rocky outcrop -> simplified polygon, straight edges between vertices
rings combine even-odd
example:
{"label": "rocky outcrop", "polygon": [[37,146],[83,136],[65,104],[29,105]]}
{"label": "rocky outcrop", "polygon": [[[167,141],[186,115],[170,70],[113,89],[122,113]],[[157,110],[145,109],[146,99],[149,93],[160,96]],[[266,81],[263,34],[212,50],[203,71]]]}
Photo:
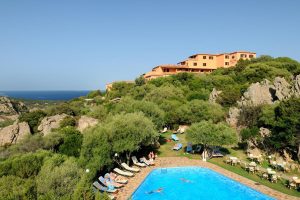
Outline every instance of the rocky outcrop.
{"label": "rocky outcrop", "polygon": [[256,106],[264,104],[271,104],[279,100],[279,101],[287,99],[293,96],[300,96],[300,75],[297,75],[293,81],[292,85],[288,83],[285,79],[281,77],[277,77],[275,78],[273,83],[267,80],[265,80],[259,83],[254,83],[250,85],[250,86],[244,94],[238,104],[240,107],[245,106]]}
{"label": "rocky outcrop", "polygon": [[292,93],[297,97],[300,97],[300,74],[296,76],[294,80],[294,84],[292,89]]}
{"label": "rocky outcrop", "polygon": [[273,97],[275,93],[274,87],[272,86],[268,80],[265,80],[260,83],[255,83],[250,85],[250,86],[244,94],[241,99],[238,103],[239,107],[248,106],[256,106],[264,104],[272,104],[273,102]]}
{"label": "rocky outcrop", "polygon": [[240,117],[241,110],[239,108],[235,107],[231,107],[229,110],[228,117],[227,116],[226,121],[230,126],[234,127],[237,127],[239,117]]}
{"label": "rocky outcrop", "polygon": [[272,104],[277,101],[281,101],[289,98],[293,96],[300,96],[300,75],[295,77],[292,85],[287,82],[284,78],[280,77],[276,77],[273,83],[267,80],[265,80],[259,83],[259,82],[251,84],[241,98],[241,100],[237,102],[238,106],[229,109],[227,120],[228,124],[234,127],[237,127],[239,118],[243,112],[242,112],[245,107],[254,107],[265,104]]}
{"label": "rocky outcrop", "polygon": [[275,95],[278,100],[283,100],[288,98],[292,95],[291,90],[291,86],[285,79],[280,77],[276,77],[274,81],[274,83]]}
{"label": "rocky outcrop", "polygon": [[42,132],[44,134],[42,135],[46,135],[49,134],[52,130],[53,129],[58,128],[60,127],[60,123],[64,118],[68,116],[69,115],[63,114],[58,114],[60,115],[49,116],[51,117],[46,117],[43,119],[38,127],[38,131]]}
{"label": "rocky outcrop", "polygon": [[216,103],[216,101],[220,93],[221,95],[222,91],[217,91],[214,87],[213,89],[209,96],[209,102],[212,103]]}
{"label": "rocky outcrop", "polygon": [[269,129],[262,127],[259,129],[259,133],[263,139],[264,138],[267,137],[271,135],[271,131]]}
{"label": "rocky outcrop", "polygon": [[16,122],[14,124],[6,127],[2,129],[0,129],[0,146],[2,146],[10,144],[14,144],[18,142],[23,139],[26,135],[30,135],[30,128],[28,124],[29,123],[23,122],[20,123]]}
{"label": "rocky outcrop", "polygon": [[0,115],[16,115],[21,113],[22,112],[26,112],[27,110],[27,108],[24,103],[15,101],[13,101],[10,99],[6,97],[0,97]]}
{"label": "rocky outcrop", "polygon": [[77,129],[81,132],[85,130],[87,128],[94,126],[98,124],[98,120],[94,118],[86,116],[81,116],[79,120],[78,121]]}

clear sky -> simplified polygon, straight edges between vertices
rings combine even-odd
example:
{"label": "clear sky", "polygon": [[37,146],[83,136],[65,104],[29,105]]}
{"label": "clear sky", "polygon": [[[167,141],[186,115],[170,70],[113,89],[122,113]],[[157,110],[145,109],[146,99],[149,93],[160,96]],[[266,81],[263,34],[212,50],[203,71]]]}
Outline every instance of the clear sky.
{"label": "clear sky", "polygon": [[44,0],[0,0],[0,90],[64,90],[103,89],[106,83],[116,80],[134,80],[137,76],[151,70],[155,65],[176,63],[195,53],[219,53],[240,50],[256,51],[258,55],[267,54],[275,57],[280,56],[287,56],[300,61],[300,0],[253,0],[249,1],[233,0],[217,0],[213,1],[191,0]]}

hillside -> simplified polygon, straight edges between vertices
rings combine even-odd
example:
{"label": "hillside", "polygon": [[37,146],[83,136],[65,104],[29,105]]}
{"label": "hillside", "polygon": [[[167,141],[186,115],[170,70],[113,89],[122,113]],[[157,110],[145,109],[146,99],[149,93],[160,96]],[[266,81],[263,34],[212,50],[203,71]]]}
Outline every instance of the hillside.
{"label": "hillside", "polygon": [[[176,75],[147,81],[142,77],[138,77],[134,83],[115,83],[109,92],[105,93],[98,91],[91,92],[87,97],[78,98],[42,109],[26,110],[14,109],[9,112],[16,115],[18,119],[14,118],[12,123],[5,124],[0,131],[0,139],[4,134],[4,129],[12,135],[13,126],[23,123],[29,126],[29,132],[19,140],[3,143],[0,152],[0,197],[7,199],[21,199],[25,198],[36,199],[103,199],[104,197],[94,193],[91,188],[91,184],[100,173],[106,172],[116,166],[115,157],[116,152],[121,161],[128,161],[132,154],[142,155],[150,149],[159,150],[161,136],[157,133],[165,127],[172,130],[177,130],[180,125],[190,126],[202,122],[213,126],[214,124],[229,132],[234,132],[238,137],[236,143],[228,146],[245,151],[257,150],[269,154],[275,154],[296,164],[300,159],[300,62],[285,57],[275,58],[264,56],[250,60],[239,61],[235,68],[219,69],[210,74],[195,74],[183,73]],[[262,134],[261,128],[268,129],[267,134]],[[6,110],[14,108],[17,106],[8,106]],[[9,105],[1,102],[1,105]]]}

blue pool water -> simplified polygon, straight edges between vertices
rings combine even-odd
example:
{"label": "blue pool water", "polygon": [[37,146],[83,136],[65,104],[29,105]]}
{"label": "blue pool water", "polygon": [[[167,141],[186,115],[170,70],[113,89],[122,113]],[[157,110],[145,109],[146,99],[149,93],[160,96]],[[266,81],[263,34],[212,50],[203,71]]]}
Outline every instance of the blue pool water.
{"label": "blue pool water", "polygon": [[[231,179],[209,169],[197,167],[178,167],[174,168],[159,168],[152,171],[132,195],[133,200],[198,200],[263,200],[271,200],[272,198]],[[159,189],[160,188],[164,189],[160,192],[151,192]]]}

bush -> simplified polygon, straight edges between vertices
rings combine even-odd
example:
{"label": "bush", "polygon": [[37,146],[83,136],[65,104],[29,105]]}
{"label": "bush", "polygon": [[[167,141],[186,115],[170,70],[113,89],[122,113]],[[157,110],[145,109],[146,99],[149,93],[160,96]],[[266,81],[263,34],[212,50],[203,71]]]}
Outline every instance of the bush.
{"label": "bush", "polygon": [[101,96],[101,91],[99,90],[94,90],[96,91],[92,91],[87,94],[87,98],[91,98],[90,99],[94,98],[98,96]]}
{"label": "bush", "polygon": [[79,131],[72,127],[67,127],[62,129],[58,132],[63,135],[63,142],[59,147],[59,152],[68,156],[80,157],[79,156],[83,138],[82,134]]}
{"label": "bush", "polygon": [[80,178],[83,174],[83,170],[79,168],[75,160],[71,158],[67,159],[67,158],[61,155],[56,155],[51,158],[45,161],[45,163],[42,168],[40,172],[36,178],[38,197],[40,199],[72,199],[72,195]]}
{"label": "bush", "polygon": [[17,176],[21,178],[27,178],[34,177],[39,173],[40,169],[43,164],[44,160],[45,157],[50,155],[50,153],[42,151],[41,152],[33,153],[28,153],[21,156],[16,157],[12,157],[0,163],[0,177],[10,175]]}
{"label": "bush", "polygon": [[72,127],[76,126],[76,121],[73,117],[69,116],[65,117],[60,123],[60,127],[62,128],[70,126]]}
{"label": "bush", "polygon": [[6,200],[25,199],[37,199],[37,195],[35,182],[31,179],[23,179],[19,177],[9,175],[11,176],[5,176],[0,178],[0,199],[2,200]]}
{"label": "bush", "polygon": [[46,116],[46,114],[45,112],[41,110],[31,112],[27,113],[20,114],[22,115],[19,118],[20,121],[23,122],[27,122],[29,124],[31,132],[34,133],[38,132],[37,128],[42,119]]}

